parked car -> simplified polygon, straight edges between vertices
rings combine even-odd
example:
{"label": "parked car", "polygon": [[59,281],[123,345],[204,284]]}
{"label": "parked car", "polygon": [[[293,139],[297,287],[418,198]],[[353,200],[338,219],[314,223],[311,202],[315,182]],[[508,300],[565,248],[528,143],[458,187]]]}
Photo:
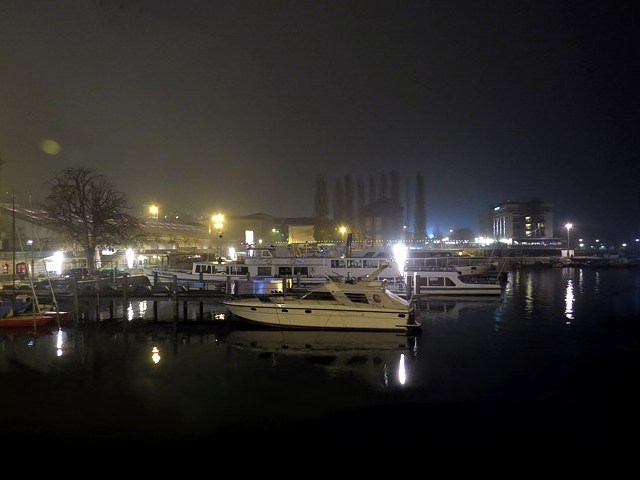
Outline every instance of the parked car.
{"label": "parked car", "polygon": [[79,279],[79,280],[87,278],[89,274],[87,268],[83,267],[81,268],[74,268],[66,270],[62,272],[62,276],[65,278],[72,278]]}
{"label": "parked car", "polygon": [[125,272],[124,271],[117,268],[104,268],[97,270],[95,273],[97,277],[107,279],[112,279],[116,277],[122,277]]}

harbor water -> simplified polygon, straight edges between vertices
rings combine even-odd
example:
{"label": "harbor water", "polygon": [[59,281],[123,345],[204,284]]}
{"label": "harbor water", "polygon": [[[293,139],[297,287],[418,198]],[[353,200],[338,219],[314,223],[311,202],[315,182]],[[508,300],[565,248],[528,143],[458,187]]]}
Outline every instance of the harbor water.
{"label": "harbor water", "polygon": [[19,442],[93,447],[108,445],[167,445],[198,449],[261,442],[266,449],[320,444],[330,437],[332,445],[354,445],[388,449],[388,443],[420,445],[420,449],[525,449],[548,450],[637,449],[640,445],[637,433],[640,421],[637,381],[640,356],[640,269],[540,268],[524,268],[509,274],[507,287],[502,298],[423,298],[420,302],[421,333],[415,337],[381,332],[281,331],[241,328],[229,320],[217,298],[177,305],[169,301],[129,300],[125,308],[105,302],[88,306],[94,313],[73,324],[39,333],[0,331],[0,380],[2,384],[0,434]]}

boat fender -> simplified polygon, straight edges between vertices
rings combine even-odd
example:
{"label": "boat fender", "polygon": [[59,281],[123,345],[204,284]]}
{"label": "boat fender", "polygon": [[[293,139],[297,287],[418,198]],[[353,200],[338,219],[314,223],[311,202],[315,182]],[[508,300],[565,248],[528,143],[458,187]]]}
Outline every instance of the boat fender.
{"label": "boat fender", "polygon": [[315,268],[314,267],[310,267],[309,270],[312,274],[313,273],[315,272]]}

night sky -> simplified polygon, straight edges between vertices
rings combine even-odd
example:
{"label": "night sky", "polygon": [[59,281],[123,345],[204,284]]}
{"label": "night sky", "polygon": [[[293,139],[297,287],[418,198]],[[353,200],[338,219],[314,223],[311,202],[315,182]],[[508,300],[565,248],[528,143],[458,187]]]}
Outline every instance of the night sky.
{"label": "night sky", "polygon": [[0,0],[0,151],[3,191],[14,191],[20,203],[42,200],[50,174],[66,167],[85,166],[104,173],[137,212],[156,202],[165,211],[241,215],[262,212],[278,216],[312,216],[316,176],[324,175],[330,187],[346,175],[366,180],[395,170],[412,189],[419,170],[425,178],[428,231],[478,227],[478,215],[501,201],[538,199],[553,204],[558,227],[570,220],[575,226],[572,235],[612,236],[628,241],[640,236],[638,34],[638,9],[636,1],[378,1],[50,0]]}

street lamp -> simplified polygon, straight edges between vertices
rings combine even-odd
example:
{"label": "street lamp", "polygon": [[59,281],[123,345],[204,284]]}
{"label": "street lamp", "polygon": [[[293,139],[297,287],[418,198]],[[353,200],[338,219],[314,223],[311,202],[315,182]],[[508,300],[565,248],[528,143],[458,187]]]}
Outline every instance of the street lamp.
{"label": "street lamp", "polygon": [[150,205],[149,210],[150,214],[155,217],[156,223],[156,264],[160,263],[159,262],[159,207],[155,205]]}
{"label": "street lamp", "polygon": [[570,254],[569,252],[570,248],[570,230],[573,226],[572,223],[567,223],[565,226],[567,230],[567,256],[571,255]]}
{"label": "street lamp", "polygon": [[219,260],[221,257],[221,244],[222,232],[224,225],[224,215],[220,213],[212,215],[211,219],[213,223],[214,228],[217,233],[218,239],[217,252],[217,256]]}

